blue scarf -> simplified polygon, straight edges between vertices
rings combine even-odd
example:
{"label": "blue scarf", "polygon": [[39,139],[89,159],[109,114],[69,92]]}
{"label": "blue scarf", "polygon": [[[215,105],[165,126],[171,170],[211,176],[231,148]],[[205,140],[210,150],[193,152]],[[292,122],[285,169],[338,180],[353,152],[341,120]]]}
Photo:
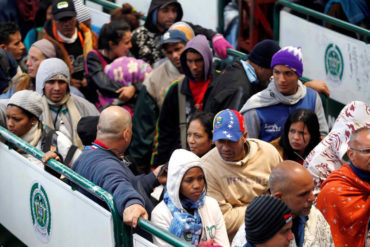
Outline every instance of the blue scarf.
{"label": "blue scarf", "polygon": [[157,19],[158,9],[155,9],[152,14],[152,23],[155,27],[157,24]]}
{"label": "blue scarf", "polygon": [[170,232],[178,237],[183,238],[187,241],[191,240],[192,246],[198,246],[202,231],[202,224],[200,216],[198,212],[198,208],[204,205],[205,192],[202,193],[198,201],[193,201],[188,198],[181,200],[183,207],[189,209],[194,209],[194,216],[184,211],[182,211],[175,206],[171,200],[167,191],[164,196],[164,201],[171,213],[173,217],[169,229]]}
{"label": "blue scarf", "polygon": [[366,182],[370,183],[370,173],[360,169],[354,166],[352,162],[350,162],[350,166],[356,175],[362,180]]}
{"label": "blue scarf", "polygon": [[257,84],[259,81],[256,74],[255,70],[250,64],[245,61],[242,60],[240,61],[243,67],[247,77],[248,77],[249,82],[252,84]]}

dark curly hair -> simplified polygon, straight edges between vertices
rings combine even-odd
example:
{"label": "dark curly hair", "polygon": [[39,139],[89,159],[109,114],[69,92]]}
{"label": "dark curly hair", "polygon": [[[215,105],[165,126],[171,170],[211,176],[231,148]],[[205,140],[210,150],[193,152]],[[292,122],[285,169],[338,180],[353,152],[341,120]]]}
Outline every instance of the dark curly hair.
{"label": "dark curly hair", "polygon": [[121,8],[118,8],[112,11],[110,19],[111,19],[111,21],[119,20],[123,20],[127,22],[131,27],[131,31],[139,27],[140,25],[140,21],[144,14],[140,12],[137,12],[130,4],[126,3],[124,3]]}
{"label": "dark curly hair", "polygon": [[319,124],[318,119],[316,115],[312,110],[304,109],[297,109],[291,113],[285,123],[283,132],[280,139],[279,144],[283,149],[284,153],[284,159],[297,160],[299,157],[292,148],[289,142],[288,136],[290,128],[293,123],[299,122],[303,122],[307,128],[310,135],[310,140],[304,151],[304,159],[311,151],[321,140],[319,129]]}

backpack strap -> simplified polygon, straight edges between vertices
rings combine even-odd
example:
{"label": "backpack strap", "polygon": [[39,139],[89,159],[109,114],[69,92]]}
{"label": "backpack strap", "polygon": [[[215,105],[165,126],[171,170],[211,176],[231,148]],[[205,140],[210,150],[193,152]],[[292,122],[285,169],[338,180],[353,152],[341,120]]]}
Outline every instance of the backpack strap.
{"label": "backpack strap", "polygon": [[45,32],[42,30],[37,30],[37,28],[34,29],[36,33],[37,38],[36,36],[36,41],[43,39],[44,35],[45,37]]}
{"label": "backpack strap", "polygon": [[78,149],[77,146],[73,145],[71,145],[70,149],[69,149],[65,159],[64,160],[64,164],[68,166],[68,165],[71,161],[77,149]]}
{"label": "backpack strap", "polygon": [[[103,57],[97,50],[93,49],[90,51],[89,52],[89,53],[93,53],[97,55],[98,56],[103,67],[104,69],[107,64],[108,64],[107,62]],[[88,75],[87,60],[86,58],[85,60],[85,71],[86,75]]]}
{"label": "backpack strap", "polygon": [[178,91],[179,119],[180,136],[181,146],[184,149],[186,149],[186,129],[187,125],[186,120],[186,97],[185,95],[181,93],[181,89],[184,79],[184,78],[178,81]]}
{"label": "backpack strap", "polygon": [[53,135],[56,134],[55,130],[49,127],[44,125],[43,129],[42,136],[41,150],[45,153],[49,151],[50,151],[52,144],[53,139]]}

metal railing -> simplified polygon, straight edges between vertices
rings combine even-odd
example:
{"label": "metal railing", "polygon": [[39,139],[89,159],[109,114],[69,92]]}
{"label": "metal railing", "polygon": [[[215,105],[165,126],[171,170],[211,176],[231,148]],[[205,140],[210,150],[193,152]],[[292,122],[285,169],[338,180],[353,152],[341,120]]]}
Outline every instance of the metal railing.
{"label": "metal railing", "polygon": [[[131,236],[129,233],[129,228],[124,225],[115,205],[113,196],[109,193],[64,165],[53,159],[50,159],[46,165],[64,176],[74,184],[79,186],[93,195],[97,197],[106,203],[112,215],[113,223],[115,246],[132,246]],[[155,226],[150,222],[140,217],[138,224],[139,227],[177,247],[190,247],[190,245],[183,240],[173,235],[167,231],[159,228]],[[0,136],[7,142],[9,147],[16,147],[30,154],[36,158],[41,160],[44,153],[40,150],[32,146],[17,136],[11,133],[6,129],[0,125]],[[71,189],[75,189],[73,185]]]}
{"label": "metal railing", "polygon": [[156,227],[151,223],[143,218],[139,218],[138,222],[138,226],[142,229],[164,240],[170,244],[177,247],[192,247],[192,245],[177,237],[170,233],[166,230]]}
{"label": "metal railing", "polygon": [[308,16],[316,18],[342,28],[365,36],[370,40],[370,31],[366,29],[350,23],[346,22],[325,14],[305,7],[291,2],[286,0],[279,0],[275,3],[274,14],[274,39],[279,42],[279,28],[280,20],[279,15],[280,11],[283,7],[287,7],[295,11]]}
{"label": "metal railing", "polygon": [[[97,197],[106,203],[112,215],[113,221],[114,235],[116,246],[130,246],[130,239],[124,228],[121,218],[115,206],[114,201],[112,195],[83,177],[73,171],[64,165],[53,159],[50,159],[46,165],[54,170],[59,173],[63,175],[71,181],[87,191],[91,194]],[[41,160],[44,153],[40,150],[32,146],[17,136],[11,133],[6,129],[0,126],[0,136],[4,138],[8,143],[10,143],[16,147],[21,149],[38,159]]]}

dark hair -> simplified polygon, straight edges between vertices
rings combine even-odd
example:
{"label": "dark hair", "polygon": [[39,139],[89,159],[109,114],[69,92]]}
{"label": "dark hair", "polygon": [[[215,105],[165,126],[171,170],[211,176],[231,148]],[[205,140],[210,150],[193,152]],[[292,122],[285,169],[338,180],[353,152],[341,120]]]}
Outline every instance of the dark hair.
{"label": "dark hair", "polygon": [[29,119],[36,118],[38,120],[40,119],[32,113],[25,109],[17,105],[13,104],[9,104],[6,106],[14,106],[19,108],[22,112],[22,114],[25,114]]}
{"label": "dark hair", "polygon": [[213,122],[214,114],[207,112],[200,111],[196,111],[191,117],[189,122],[189,126],[191,122],[195,120],[199,120],[203,127],[204,127],[205,131],[207,134],[209,139],[212,140],[213,136],[212,129],[213,131]]}
{"label": "dark hair", "polygon": [[20,31],[19,26],[15,23],[11,22],[5,23],[1,23],[0,21],[0,44],[3,44],[8,45],[8,44],[10,41],[10,35]]}
{"label": "dark hair", "polygon": [[304,151],[304,159],[311,151],[321,140],[319,129],[319,124],[318,119],[316,115],[312,110],[304,109],[297,109],[291,113],[286,121],[284,126],[284,130],[279,141],[279,145],[283,148],[284,152],[285,159],[297,160],[298,156],[297,155],[290,145],[288,136],[291,124],[302,121],[307,128],[310,135],[310,140]]}
{"label": "dark hair", "polygon": [[39,7],[36,13],[35,21],[36,25],[35,25],[36,27],[44,25],[46,21],[46,17],[47,9],[52,5],[52,1],[50,0],[41,0],[39,3]]}
{"label": "dark hair", "polygon": [[98,48],[101,49],[106,49],[110,50],[109,41],[113,42],[114,44],[118,44],[121,40],[124,35],[127,31],[130,31],[130,27],[127,22],[126,22],[122,20],[118,21],[113,21],[109,23],[103,25],[100,32],[98,40]]}
{"label": "dark hair", "polygon": [[110,18],[111,21],[118,21],[123,20],[127,22],[130,26],[131,27],[131,31],[139,27],[140,25],[140,20],[144,15],[143,13],[139,12],[138,12],[128,3],[124,3],[121,8],[118,8],[112,11]]}
{"label": "dark hair", "polygon": [[188,43],[182,40],[181,40],[177,42],[173,42],[163,43],[161,46],[162,49],[165,50],[169,47],[175,44],[177,45],[178,43],[182,43],[185,47],[186,45]]}
{"label": "dark hair", "polygon": [[198,51],[196,49],[189,47],[191,48],[189,48],[184,51],[184,54],[188,53],[188,52],[200,54],[202,57],[203,58],[202,54]]}

